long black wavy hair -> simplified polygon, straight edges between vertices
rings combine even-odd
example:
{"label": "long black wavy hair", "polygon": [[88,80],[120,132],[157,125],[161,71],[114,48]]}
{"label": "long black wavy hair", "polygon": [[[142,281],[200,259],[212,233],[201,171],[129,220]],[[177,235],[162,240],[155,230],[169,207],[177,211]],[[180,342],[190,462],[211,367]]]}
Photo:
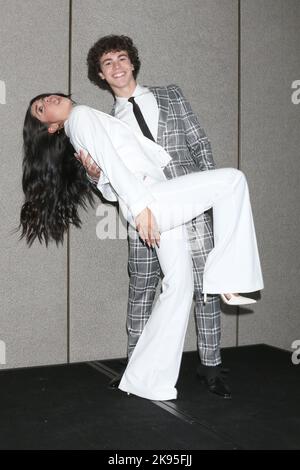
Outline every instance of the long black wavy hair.
{"label": "long black wavy hair", "polygon": [[82,165],[74,156],[75,151],[63,129],[53,134],[48,133],[47,125],[41,122],[31,114],[31,107],[34,101],[44,98],[53,94],[70,98],[70,96],[62,93],[49,93],[36,96],[31,100],[25,116],[23,131],[23,170],[22,183],[25,199],[21,209],[20,220],[21,238],[25,238],[30,247],[36,238],[47,246],[49,241],[55,241],[57,245],[63,242],[64,235],[70,224],[81,228],[81,222],[78,212],[79,206],[87,209],[88,203],[93,206],[93,186],[89,181]]}

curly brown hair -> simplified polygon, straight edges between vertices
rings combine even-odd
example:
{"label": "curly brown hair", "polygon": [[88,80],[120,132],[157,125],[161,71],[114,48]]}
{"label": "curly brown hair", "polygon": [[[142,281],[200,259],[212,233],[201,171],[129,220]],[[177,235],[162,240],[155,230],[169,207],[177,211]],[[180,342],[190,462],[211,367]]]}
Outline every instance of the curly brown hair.
{"label": "curly brown hair", "polygon": [[100,60],[103,54],[114,51],[127,51],[130,60],[134,68],[133,75],[136,80],[141,64],[138,54],[138,51],[130,37],[123,35],[109,35],[101,38],[91,47],[87,55],[88,77],[91,82],[100,88],[108,91],[114,95],[113,91],[108,83],[100,78],[99,73],[101,71]]}

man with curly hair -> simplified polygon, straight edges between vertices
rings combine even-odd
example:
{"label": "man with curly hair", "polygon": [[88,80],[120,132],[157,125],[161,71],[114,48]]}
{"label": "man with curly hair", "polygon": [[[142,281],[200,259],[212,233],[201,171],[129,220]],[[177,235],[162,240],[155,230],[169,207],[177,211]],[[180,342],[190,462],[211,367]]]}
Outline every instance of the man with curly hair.
{"label": "man with curly hair", "polygon": [[[138,132],[142,133],[162,146],[172,157],[171,162],[165,167],[164,172],[167,178],[173,178],[193,172],[210,170],[215,168],[209,140],[178,85],[146,87],[139,85],[136,80],[141,64],[137,49],[130,38],[126,36],[111,35],[100,38],[91,48],[87,55],[88,79],[98,87],[111,93],[115,99],[111,114],[125,122]],[[232,397],[221,366],[220,343],[221,329],[219,295],[210,295],[204,300],[202,292],[202,277],[206,259],[213,246],[213,238],[211,212],[206,212],[186,225],[193,263],[194,283],[195,317],[197,332],[197,344],[201,363],[198,367],[197,374],[207,386],[209,391],[225,398]],[[160,275],[160,267],[155,251],[143,244],[136,231],[129,227],[129,273],[130,277],[127,319],[128,341],[128,357],[129,359],[150,315]],[[119,377],[110,382],[110,387],[118,388]],[[91,176],[98,176],[90,169],[86,169]]]}

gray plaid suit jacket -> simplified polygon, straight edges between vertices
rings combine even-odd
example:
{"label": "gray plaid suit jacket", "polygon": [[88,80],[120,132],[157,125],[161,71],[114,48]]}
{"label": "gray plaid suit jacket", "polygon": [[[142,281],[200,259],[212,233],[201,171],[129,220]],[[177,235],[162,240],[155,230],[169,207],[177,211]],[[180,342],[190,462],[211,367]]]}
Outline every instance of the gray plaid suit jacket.
{"label": "gray plaid suit jacket", "polygon": [[[170,85],[163,87],[148,87],[154,95],[157,101],[159,110],[159,117],[157,143],[164,147],[173,159],[164,169],[165,175],[169,179],[193,172],[215,169],[210,143],[190,105],[177,85]],[[197,332],[197,343],[201,362],[205,365],[214,366],[220,364],[220,311],[219,296],[208,296],[207,304],[203,305],[202,290],[202,279],[204,266],[206,258],[213,247],[213,239],[211,213],[206,212],[186,225],[192,252],[194,275],[195,297],[195,317]],[[130,356],[139,337],[150,315],[158,282],[160,277],[160,266],[154,250],[148,249],[141,241],[136,231],[129,226],[129,257],[128,266],[130,277],[127,319],[128,341],[128,356]],[[115,115],[115,105],[110,114]]]}

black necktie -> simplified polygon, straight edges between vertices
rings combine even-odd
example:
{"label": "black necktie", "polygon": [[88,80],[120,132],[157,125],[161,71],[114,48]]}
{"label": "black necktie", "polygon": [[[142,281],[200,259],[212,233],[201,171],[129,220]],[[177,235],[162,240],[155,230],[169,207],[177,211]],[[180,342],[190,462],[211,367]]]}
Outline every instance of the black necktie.
{"label": "black necktie", "polygon": [[138,105],[135,101],[134,97],[132,97],[127,100],[132,103],[133,107],[133,112],[141,130],[145,137],[146,137],[155,142],[155,140],[148,127],[141,111]]}

